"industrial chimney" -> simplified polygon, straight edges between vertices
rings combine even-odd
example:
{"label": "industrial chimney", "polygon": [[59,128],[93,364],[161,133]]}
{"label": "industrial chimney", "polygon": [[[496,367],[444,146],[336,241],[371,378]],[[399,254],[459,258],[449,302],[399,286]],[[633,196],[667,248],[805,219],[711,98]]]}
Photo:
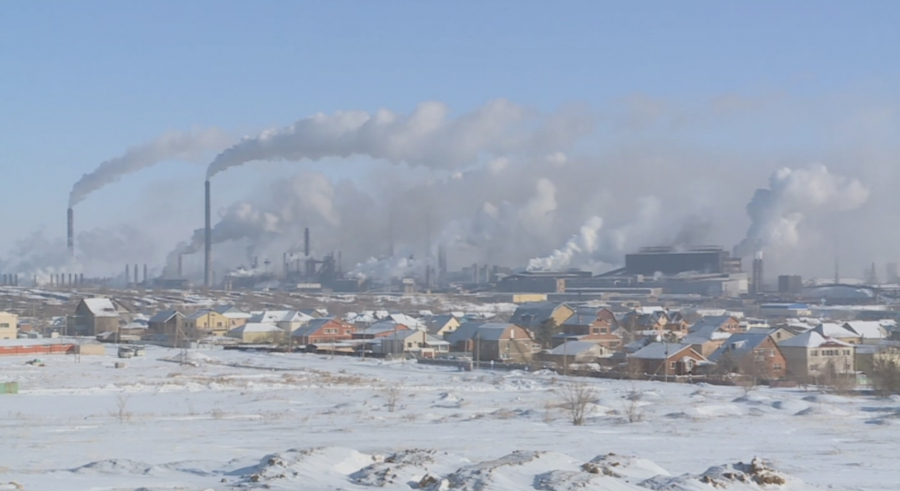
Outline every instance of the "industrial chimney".
{"label": "industrial chimney", "polygon": [[69,257],[74,257],[74,215],[73,208],[69,207],[67,210],[67,245]]}
{"label": "industrial chimney", "polygon": [[204,284],[207,288],[211,286],[211,202],[210,180],[205,180],[205,235],[204,258]]}
{"label": "industrial chimney", "polygon": [[310,255],[310,231],[308,227],[304,229],[304,254],[307,259]]}

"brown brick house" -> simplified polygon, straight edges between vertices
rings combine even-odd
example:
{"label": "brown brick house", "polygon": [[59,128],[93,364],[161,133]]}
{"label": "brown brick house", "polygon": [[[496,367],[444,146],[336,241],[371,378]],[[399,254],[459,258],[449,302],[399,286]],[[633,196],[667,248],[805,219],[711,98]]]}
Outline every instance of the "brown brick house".
{"label": "brown brick house", "polygon": [[783,379],[787,374],[787,361],[774,339],[767,333],[737,333],[728,338],[720,348],[710,355],[709,359],[719,365],[720,369],[727,372],[751,376],[758,379],[769,380]]}
{"label": "brown brick house", "polygon": [[294,342],[298,345],[312,345],[324,343],[331,343],[348,340],[352,339],[355,329],[353,325],[336,318],[317,318],[309,321],[305,326],[297,328],[292,335]]}

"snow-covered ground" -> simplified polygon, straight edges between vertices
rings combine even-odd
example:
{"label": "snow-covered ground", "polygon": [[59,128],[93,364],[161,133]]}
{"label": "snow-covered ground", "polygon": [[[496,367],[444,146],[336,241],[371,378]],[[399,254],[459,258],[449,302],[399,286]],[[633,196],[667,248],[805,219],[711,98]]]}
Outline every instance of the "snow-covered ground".
{"label": "snow-covered ground", "polygon": [[[20,394],[0,396],[0,489],[52,490],[297,489],[500,489],[692,490],[761,489],[756,482],[787,475],[787,484],[772,489],[897,489],[900,477],[897,453],[900,436],[900,399],[836,396],[794,389],[757,389],[746,395],[741,388],[585,379],[567,379],[548,373],[457,371],[451,368],[351,358],[216,351],[190,351],[190,364],[175,363],[180,351],[149,347],[144,357],[125,360],[126,368],[114,368],[115,357],[43,356],[44,367],[24,364],[30,357],[0,357],[0,381],[19,381]],[[563,385],[572,381],[587,383],[597,391],[584,426],[572,426],[562,402]],[[755,456],[770,462],[780,475],[750,464]]]}

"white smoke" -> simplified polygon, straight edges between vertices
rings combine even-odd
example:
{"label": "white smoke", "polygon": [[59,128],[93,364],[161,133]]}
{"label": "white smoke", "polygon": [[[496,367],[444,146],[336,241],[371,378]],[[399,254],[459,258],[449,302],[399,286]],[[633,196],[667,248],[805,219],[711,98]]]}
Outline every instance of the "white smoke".
{"label": "white smoke", "polygon": [[346,275],[351,278],[362,279],[376,279],[382,281],[412,277],[424,274],[424,270],[427,264],[426,261],[417,259],[408,250],[391,257],[383,258],[378,258],[372,257],[358,264]]}
{"label": "white smoke", "polygon": [[579,233],[571,237],[562,248],[556,250],[548,256],[540,258],[535,258],[530,260],[527,267],[527,271],[557,271],[565,269],[578,260],[590,260],[591,255],[596,251],[599,245],[599,232],[603,225],[603,219],[594,215],[581,227]]}
{"label": "white smoke", "polygon": [[207,129],[194,129],[188,132],[169,132],[148,143],[128,148],[124,154],[101,163],[96,170],[85,175],[75,183],[70,193],[69,208],[80,202],[91,193],[119,180],[124,176],[164,161],[175,159],[193,161],[200,159],[208,152],[217,152],[229,146],[234,140],[219,129],[211,128]]}
{"label": "white smoke", "polygon": [[331,115],[319,114],[300,120],[284,128],[264,131],[258,137],[245,139],[218,155],[208,168],[208,178],[231,167],[257,160],[278,161],[317,160],[328,157],[349,157],[355,155],[363,155],[397,164],[402,163],[433,168],[454,169],[476,162],[483,154],[502,156],[553,140],[578,138],[584,132],[568,131],[560,137],[558,121],[550,119],[544,124],[529,111],[506,100],[495,100],[469,113],[452,118],[448,107],[438,102],[423,102],[411,114],[400,114],[381,109],[373,114],[360,111],[337,112]]}
{"label": "white smoke", "polygon": [[744,239],[735,248],[735,256],[748,257],[759,251],[770,248],[789,249],[797,246],[801,238],[801,224],[808,216],[833,212],[853,210],[863,205],[869,197],[869,189],[857,180],[831,174],[824,165],[814,165],[807,169],[781,168],[769,177],[769,189],[757,189],[746,209],[752,221]]}

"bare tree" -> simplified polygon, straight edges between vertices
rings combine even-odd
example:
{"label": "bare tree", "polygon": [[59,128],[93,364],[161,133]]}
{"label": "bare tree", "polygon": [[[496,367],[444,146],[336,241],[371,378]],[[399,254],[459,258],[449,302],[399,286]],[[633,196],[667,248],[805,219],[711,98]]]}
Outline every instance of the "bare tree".
{"label": "bare tree", "polygon": [[570,417],[573,425],[578,426],[583,425],[588,406],[591,403],[596,399],[598,395],[596,390],[591,386],[584,384],[571,384],[564,387],[561,393],[564,404],[564,408]]}
{"label": "bare tree", "polygon": [[900,394],[900,350],[896,349],[889,349],[874,355],[873,364],[870,376],[873,386],[876,392],[883,397],[893,394]]}

